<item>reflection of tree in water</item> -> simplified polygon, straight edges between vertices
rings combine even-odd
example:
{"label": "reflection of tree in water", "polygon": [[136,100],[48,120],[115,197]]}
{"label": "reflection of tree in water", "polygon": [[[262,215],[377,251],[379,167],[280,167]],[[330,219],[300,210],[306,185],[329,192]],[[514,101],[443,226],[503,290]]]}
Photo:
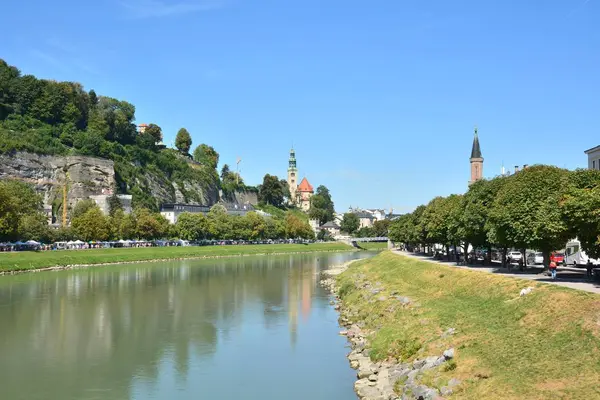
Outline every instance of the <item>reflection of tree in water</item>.
{"label": "reflection of tree in water", "polygon": [[94,398],[89,394],[98,391],[98,398],[129,398],[132,379],[137,377],[155,381],[158,374],[160,361],[166,356],[172,359],[179,379],[186,380],[191,354],[200,358],[211,357],[215,351],[219,336],[226,338],[230,330],[240,325],[244,316],[243,308],[249,303],[259,301],[263,304],[265,326],[275,325],[285,318],[285,313],[277,311],[287,305],[290,318],[290,331],[293,342],[297,329],[297,312],[301,304],[305,318],[309,309],[317,266],[313,256],[297,257],[285,268],[288,258],[239,258],[214,262],[192,267],[192,262],[173,263],[165,266],[119,267],[33,275],[25,280],[7,277],[0,288],[0,375],[3,394],[7,398],[62,398]]}

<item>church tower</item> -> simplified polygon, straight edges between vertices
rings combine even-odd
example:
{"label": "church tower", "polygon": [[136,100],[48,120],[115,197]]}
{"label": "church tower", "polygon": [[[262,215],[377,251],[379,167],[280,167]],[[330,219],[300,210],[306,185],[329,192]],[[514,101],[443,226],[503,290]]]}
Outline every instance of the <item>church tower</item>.
{"label": "church tower", "polygon": [[290,151],[290,152],[287,181],[291,197],[290,199],[293,204],[296,200],[297,182],[297,168],[296,163],[295,152],[293,148]]}
{"label": "church tower", "polygon": [[483,159],[480,147],[477,128],[475,128],[474,132],[474,136],[471,155],[470,159],[471,171],[471,178],[468,185],[470,185],[476,181],[482,179],[483,175]]}

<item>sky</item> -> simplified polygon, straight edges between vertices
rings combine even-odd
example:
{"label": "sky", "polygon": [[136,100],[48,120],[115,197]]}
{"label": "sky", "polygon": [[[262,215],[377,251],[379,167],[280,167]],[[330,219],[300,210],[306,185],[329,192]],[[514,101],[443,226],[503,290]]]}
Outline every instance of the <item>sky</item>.
{"label": "sky", "polygon": [[330,189],[338,212],[353,207],[394,209],[396,213],[407,212],[439,195],[465,192],[470,175],[469,159],[474,127],[478,126],[486,178],[498,175],[503,164],[510,170],[516,165],[551,164],[571,169],[588,166],[584,150],[600,144],[600,0],[220,0],[26,0],[5,2],[0,18],[3,34],[0,57],[23,72],[47,79],[76,81],[99,94],[125,100],[136,106],[136,123],[155,123],[162,127],[166,144],[171,144],[178,129],[184,126],[191,133],[194,144],[207,143],[219,151],[221,163],[233,165],[239,156],[241,174],[247,184],[259,184],[266,172],[285,178],[290,147],[295,147],[300,176],[306,176],[313,186],[324,185]]}

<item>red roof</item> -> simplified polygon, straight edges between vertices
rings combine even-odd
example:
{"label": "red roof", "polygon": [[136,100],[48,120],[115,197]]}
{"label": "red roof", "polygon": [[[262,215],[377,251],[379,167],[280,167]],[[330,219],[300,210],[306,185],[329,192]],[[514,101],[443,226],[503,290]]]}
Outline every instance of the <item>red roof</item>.
{"label": "red roof", "polygon": [[304,177],[298,187],[298,191],[301,192],[314,192],[314,190],[312,186],[305,177]]}

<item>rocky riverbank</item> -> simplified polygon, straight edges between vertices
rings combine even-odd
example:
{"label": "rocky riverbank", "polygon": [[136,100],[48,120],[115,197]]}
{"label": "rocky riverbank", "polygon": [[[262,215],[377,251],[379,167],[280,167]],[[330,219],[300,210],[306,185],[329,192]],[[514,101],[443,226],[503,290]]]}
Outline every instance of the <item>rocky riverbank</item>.
{"label": "rocky riverbank", "polygon": [[[422,381],[422,377],[428,372],[440,368],[448,370],[453,369],[455,352],[453,348],[449,348],[441,354],[418,358],[409,363],[393,358],[389,358],[383,361],[373,362],[370,356],[371,351],[369,343],[369,337],[373,332],[367,329],[359,314],[359,310],[346,307],[338,295],[340,290],[337,284],[336,276],[342,273],[354,262],[359,260],[353,260],[324,272],[324,277],[319,283],[331,292],[334,297],[332,304],[340,314],[339,321],[340,325],[345,328],[339,333],[346,336],[352,349],[348,356],[351,367],[357,371],[357,379],[354,385],[354,389],[358,397],[363,400],[388,400],[395,399],[410,400],[415,399],[420,400],[439,399],[452,394],[454,388],[461,384],[459,380],[453,378],[444,386],[439,389],[427,386]],[[355,284],[357,288],[367,293],[368,301],[372,302],[392,300],[395,308],[400,307],[408,309],[420,307],[409,298],[393,292],[389,295],[383,295],[384,288],[381,282],[370,283],[362,273],[357,278]],[[454,335],[455,330],[451,327],[442,334],[446,336]]]}

